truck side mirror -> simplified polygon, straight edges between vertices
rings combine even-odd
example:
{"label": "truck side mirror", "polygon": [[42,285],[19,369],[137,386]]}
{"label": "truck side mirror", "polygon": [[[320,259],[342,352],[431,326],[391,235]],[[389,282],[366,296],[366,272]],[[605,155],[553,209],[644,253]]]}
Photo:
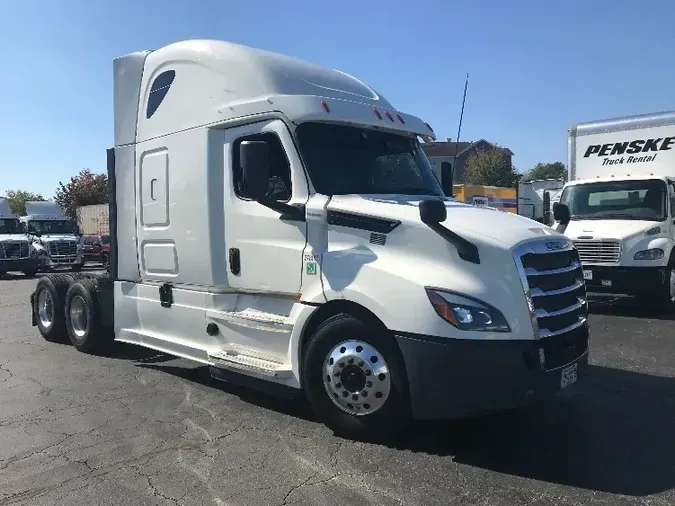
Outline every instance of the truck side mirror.
{"label": "truck side mirror", "polygon": [[242,178],[245,184],[246,192],[249,197],[255,200],[263,198],[268,193],[269,177],[269,151],[268,144],[264,141],[242,141],[240,145],[239,154],[240,165],[242,170]]}
{"label": "truck side mirror", "polygon": [[544,191],[543,198],[543,221],[546,225],[550,224],[550,211],[551,207],[550,198],[550,192],[548,191]]}
{"label": "truck side mirror", "polygon": [[554,219],[560,223],[560,224],[565,226],[569,223],[571,218],[571,214],[568,206],[564,204],[558,202],[553,205],[553,209]]}
{"label": "truck side mirror", "polygon": [[447,211],[444,201],[428,199],[420,202],[419,207],[420,220],[427,225],[434,224],[439,224],[447,219]]}
{"label": "truck side mirror", "polygon": [[454,169],[453,165],[449,162],[441,162],[441,183],[444,190],[447,196],[453,196]]}

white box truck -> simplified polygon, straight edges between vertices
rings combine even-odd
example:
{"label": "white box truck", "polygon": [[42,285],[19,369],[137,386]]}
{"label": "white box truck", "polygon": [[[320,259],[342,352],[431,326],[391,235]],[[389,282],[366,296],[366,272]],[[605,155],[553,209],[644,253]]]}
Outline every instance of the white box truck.
{"label": "white box truck", "polygon": [[108,150],[111,251],[109,276],[51,275],[41,277],[31,298],[33,323],[47,340],[68,339],[79,351],[93,351],[111,337],[208,365],[214,377],[290,395],[303,394],[327,425],[346,434],[383,434],[401,428],[409,418],[448,418],[515,406],[554,393],[576,382],[588,362],[588,330],[586,295],[577,250],[565,236],[517,215],[466,205],[444,195],[418,140],[434,138],[432,128],[416,117],[396,110],[383,96],[355,77],[293,58],[222,41],[194,40],[175,43],[154,51],[137,52],[114,60],[114,147]]}
{"label": "white box truck", "polygon": [[0,277],[11,271],[19,271],[28,277],[33,277],[37,273],[40,260],[37,255],[37,250],[33,248],[29,239],[23,232],[20,222],[19,217],[12,213],[8,200],[4,197],[0,197]]}
{"label": "white box truck", "polygon": [[565,183],[563,179],[541,179],[518,182],[517,195],[518,214],[529,218],[544,224],[549,225],[553,224],[552,206],[559,198],[560,194]]}
{"label": "white box truck", "polygon": [[38,251],[41,260],[39,270],[46,271],[66,267],[75,272],[79,272],[84,267],[83,240],[77,229],[63,213],[59,206],[55,202],[29,201],[26,205],[26,215],[20,218],[25,232],[31,238],[33,247]]}
{"label": "white box truck", "polygon": [[675,234],[675,111],[649,114],[576,124],[569,129],[568,151],[569,157],[569,181],[564,188],[559,201],[567,206],[571,219],[563,233],[576,244],[584,269],[588,292],[638,296],[656,309],[672,311],[675,299],[675,280],[673,247]]}

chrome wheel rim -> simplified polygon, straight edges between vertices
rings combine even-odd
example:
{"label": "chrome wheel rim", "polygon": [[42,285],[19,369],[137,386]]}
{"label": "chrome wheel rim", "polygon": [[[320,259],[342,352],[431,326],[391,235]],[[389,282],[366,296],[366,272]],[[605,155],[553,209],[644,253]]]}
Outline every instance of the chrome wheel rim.
{"label": "chrome wheel rim", "polygon": [[42,289],[38,295],[38,317],[43,328],[48,329],[53,325],[54,309],[53,300],[48,290]]}
{"label": "chrome wheel rim", "polygon": [[72,330],[77,337],[83,337],[87,331],[88,321],[85,301],[80,295],[76,295],[72,299],[70,303],[69,313]]}
{"label": "chrome wheel rim", "polygon": [[340,343],[333,347],[327,355],[323,365],[323,382],[326,390],[333,403],[342,410],[352,415],[361,416],[372,414],[378,410],[387,402],[391,389],[391,380],[389,368],[381,353],[370,344],[356,340],[348,340]]}

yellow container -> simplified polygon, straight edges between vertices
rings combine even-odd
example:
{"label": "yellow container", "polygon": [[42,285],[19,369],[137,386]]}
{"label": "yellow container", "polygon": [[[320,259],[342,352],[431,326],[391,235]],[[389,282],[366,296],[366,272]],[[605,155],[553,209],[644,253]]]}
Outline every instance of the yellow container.
{"label": "yellow container", "polygon": [[453,185],[453,196],[462,202],[479,206],[483,206],[492,207],[507,212],[517,214],[517,190],[514,188],[506,188],[493,186],[462,184]]}

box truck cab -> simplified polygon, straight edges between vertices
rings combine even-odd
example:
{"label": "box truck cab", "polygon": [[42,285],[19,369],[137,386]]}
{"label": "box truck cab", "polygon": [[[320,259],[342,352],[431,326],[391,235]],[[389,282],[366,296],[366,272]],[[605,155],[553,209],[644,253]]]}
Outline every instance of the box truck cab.
{"label": "box truck cab", "polygon": [[29,239],[23,232],[20,222],[19,217],[13,214],[6,198],[0,197],[0,277],[11,271],[20,272],[29,277],[33,277],[37,273],[39,261],[37,254],[37,250],[33,248]]}
{"label": "box truck cab", "polygon": [[77,230],[55,202],[26,202],[26,216],[20,217],[25,232],[31,239],[33,246],[38,252],[41,261],[39,267],[43,272],[56,268],[66,267],[76,272],[82,269],[84,262],[82,238]]}
{"label": "box truck cab", "polygon": [[641,296],[648,305],[671,311],[675,304],[675,278],[673,249],[675,234],[675,112],[664,112],[573,125],[569,131],[569,180],[562,192],[559,202],[568,206],[571,219],[563,233],[574,242],[579,252],[588,289],[592,292]]}
{"label": "box truck cab", "polygon": [[104,344],[108,328],[116,340],[151,348],[208,365],[214,378],[238,381],[282,394],[304,394],[326,425],[348,433],[382,434],[401,427],[408,418],[445,418],[510,407],[553,393],[576,382],[588,359],[587,305],[580,265],[574,244],[555,231],[513,214],[466,205],[444,195],[419,142],[434,137],[431,127],[416,117],[396,110],[381,94],[353,76],[286,56],[222,41],[192,40],[114,59],[114,94],[115,146],[108,151],[111,248],[110,277],[46,276],[39,281],[32,297],[33,322],[48,340],[67,338],[80,350],[89,351]]}

